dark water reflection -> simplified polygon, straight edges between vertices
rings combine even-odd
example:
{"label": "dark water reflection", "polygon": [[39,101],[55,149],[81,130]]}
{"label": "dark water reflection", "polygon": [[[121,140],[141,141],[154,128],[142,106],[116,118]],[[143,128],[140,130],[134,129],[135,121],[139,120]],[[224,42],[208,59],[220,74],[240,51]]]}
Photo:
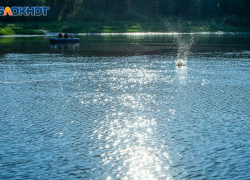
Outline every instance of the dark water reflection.
{"label": "dark water reflection", "polygon": [[49,37],[0,38],[0,179],[140,179],[249,179],[250,164],[249,140],[250,118],[250,78],[249,74],[250,66],[249,35],[200,35],[195,37],[196,43],[191,50],[187,63],[187,67],[179,68],[175,67],[176,54],[177,50],[173,36],[81,36],[81,43],[77,45],[52,45],[48,43]]}
{"label": "dark water reflection", "polygon": [[[134,55],[138,55],[142,54],[145,55],[156,54],[169,53],[177,51],[176,47],[175,38],[173,38],[179,35],[95,35],[91,36],[74,36],[80,38],[81,42],[77,48],[68,48],[72,45],[62,45],[61,48],[56,48],[48,45],[50,37],[46,36],[30,37],[0,37],[0,54],[7,53],[21,53],[25,54],[42,53],[61,53],[74,55],[87,56],[115,56]],[[249,43],[249,34],[233,35],[227,34],[223,35],[207,34],[202,35],[192,35],[195,40],[195,44],[193,45],[192,52],[200,52],[237,51],[248,50],[250,46]],[[189,35],[182,35],[185,36],[191,36]]]}

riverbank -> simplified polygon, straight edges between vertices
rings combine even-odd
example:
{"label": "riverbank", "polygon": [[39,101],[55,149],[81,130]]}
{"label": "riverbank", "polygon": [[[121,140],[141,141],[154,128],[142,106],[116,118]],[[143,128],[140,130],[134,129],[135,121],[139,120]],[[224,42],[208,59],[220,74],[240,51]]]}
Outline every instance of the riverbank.
{"label": "riverbank", "polygon": [[218,22],[183,21],[175,22],[171,21],[149,22],[145,23],[135,22],[128,22],[126,21],[122,22],[116,21],[114,22],[105,23],[95,22],[32,22],[26,23],[0,23],[0,35],[26,34],[36,35],[40,35],[45,34],[44,30],[51,32],[57,32],[80,33],[121,33],[144,32],[215,32],[219,31],[236,32],[250,32],[250,26],[238,26],[226,25],[222,23]]}
{"label": "riverbank", "polygon": [[25,27],[25,24],[21,24],[5,23],[0,23],[0,35],[12,35],[17,34],[34,35],[41,35],[46,33],[40,30],[36,30],[34,26],[30,28]]}

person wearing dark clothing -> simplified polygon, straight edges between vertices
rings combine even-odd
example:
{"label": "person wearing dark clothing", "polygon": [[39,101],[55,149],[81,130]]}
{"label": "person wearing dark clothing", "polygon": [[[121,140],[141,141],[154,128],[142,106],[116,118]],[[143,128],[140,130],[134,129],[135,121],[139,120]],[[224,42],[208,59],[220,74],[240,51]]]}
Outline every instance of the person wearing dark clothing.
{"label": "person wearing dark clothing", "polygon": [[58,36],[60,39],[63,37],[61,31]]}
{"label": "person wearing dark clothing", "polygon": [[64,38],[69,38],[68,34],[66,32],[64,35]]}

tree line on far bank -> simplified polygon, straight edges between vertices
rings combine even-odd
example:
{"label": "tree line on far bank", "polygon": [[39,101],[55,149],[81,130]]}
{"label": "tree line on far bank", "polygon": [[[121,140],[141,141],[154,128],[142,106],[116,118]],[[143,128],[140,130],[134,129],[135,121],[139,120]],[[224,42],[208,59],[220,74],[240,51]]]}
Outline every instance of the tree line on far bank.
{"label": "tree line on far bank", "polygon": [[203,20],[223,17],[227,22],[228,24],[237,25],[250,25],[250,0],[1,0],[0,5],[5,7],[7,6],[11,7],[16,6],[49,6],[48,17],[28,17],[22,16],[18,17],[2,16],[0,18],[0,22],[10,22],[41,21],[66,21],[89,22],[98,22],[121,21],[130,21],[143,22],[159,20],[163,18],[171,18],[180,17],[184,19],[195,20]]}

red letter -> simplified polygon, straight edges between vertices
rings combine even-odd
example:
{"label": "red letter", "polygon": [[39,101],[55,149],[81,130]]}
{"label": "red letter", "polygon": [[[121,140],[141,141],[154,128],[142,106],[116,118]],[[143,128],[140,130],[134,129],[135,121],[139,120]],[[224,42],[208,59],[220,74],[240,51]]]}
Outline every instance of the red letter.
{"label": "red letter", "polygon": [[8,12],[9,16],[12,16],[13,15],[11,9],[8,7],[6,7],[4,12],[4,16],[6,16]]}

